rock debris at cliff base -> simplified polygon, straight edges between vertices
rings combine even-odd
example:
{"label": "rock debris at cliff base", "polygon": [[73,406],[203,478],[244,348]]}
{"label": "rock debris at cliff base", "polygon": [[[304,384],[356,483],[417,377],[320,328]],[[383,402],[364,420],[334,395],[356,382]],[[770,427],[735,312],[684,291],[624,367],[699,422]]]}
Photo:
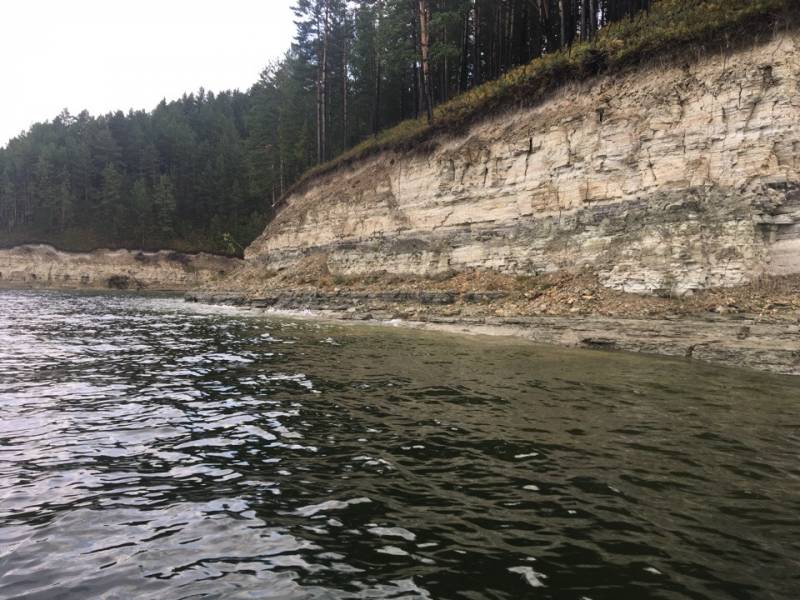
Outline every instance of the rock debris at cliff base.
{"label": "rock debris at cliff base", "polygon": [[619,317],[650,317],[702,315],[755,315],[763,319],[800,320],[800,275],[780,276],[764,276],[741,286],[707,289],[684,295],[645,295],[615,290],[604,286],[596,273],[588,269],[543,274],[535,276],[516,276],[488,270],[470,270],[431,277],[393,274],[384,272],[349,276],[332,274],[327,270],[324,257],[309,257],[295,268],[277,273],[247,263],[208,291],[237,291],[247,299],[283,298],[291,308],[318,307],[323,305],[373,307],[379,310],[394,310],[398,318],[411,318],[425,314],[444,316],[474,316],[597,315]]}
{"label": "rock debris at cliff base", "polygon": [[521,280],[490,273],[462,273],[450,278],[399,280],[393,275],[391,290],[380,275],[349,282],[320,280],[316,286],[295,284],[289,287],[260,288],[247,294],[227,291],[188,293],[188,301],[244,306],[270,313],[357,322],[401,324],[417,328],[466,333],[520,337],[536,343],[600,350],[626,351],[679,357],[782,374],[800,375],[800,277],[771,278],[753,285],[704,292],[688,298],[658,298],[618,292],[601,287],[589,273]]}

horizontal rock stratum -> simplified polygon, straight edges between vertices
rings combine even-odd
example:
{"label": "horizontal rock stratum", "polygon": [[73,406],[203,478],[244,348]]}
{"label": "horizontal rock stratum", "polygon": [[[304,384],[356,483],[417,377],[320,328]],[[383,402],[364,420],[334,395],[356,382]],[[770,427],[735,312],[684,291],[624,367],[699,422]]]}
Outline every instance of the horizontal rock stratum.
{"label": "horizontal rock stratum", "polygon": [[121,289],[173,291],[195,289],[213,284],[223,278],[240,264],[241,260],[206,254],[187,254],[169,251],[151,252],[124,250],[98,250],[88,253],[73,253],[63,252],[46,245],[28,245],[7,249],[0,249],[0,285],[77,289]]}
{"label": "horizontal rock stratum", "polygon": [[435,149],[381,153],[315,179],[288,198],[285,207],[246,252],[246,260],[273,270],[290,269],[309,255],[324,255],[330,272],[351,275],[378,272],[426,274],[482,268],[513,274],[532,274],[579,267],[594,269],[605,286],[637,293],[682,294],[693,290],[743,284],[763,274],[800,273],[800,36],[796,31],[779,34],[766,43],[733,52],[706,55],[689,63],[653,61],[648,67],[566,86],[538,106],[497,115],[471,127],[464,135],[439,140]]}

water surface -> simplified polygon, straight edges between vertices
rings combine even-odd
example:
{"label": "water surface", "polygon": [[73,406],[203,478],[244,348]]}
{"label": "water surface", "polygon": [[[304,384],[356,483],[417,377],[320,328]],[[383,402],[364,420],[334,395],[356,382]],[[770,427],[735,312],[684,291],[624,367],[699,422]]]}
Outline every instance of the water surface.
{"label": "water surface", "polygon": [[800,381],[662,359],[532,346],[515,341],[289,321],[236,310],[190,306],[171,298],[0,291],[0,598],[59,599],[341,598],[786,599],[800,598]]}

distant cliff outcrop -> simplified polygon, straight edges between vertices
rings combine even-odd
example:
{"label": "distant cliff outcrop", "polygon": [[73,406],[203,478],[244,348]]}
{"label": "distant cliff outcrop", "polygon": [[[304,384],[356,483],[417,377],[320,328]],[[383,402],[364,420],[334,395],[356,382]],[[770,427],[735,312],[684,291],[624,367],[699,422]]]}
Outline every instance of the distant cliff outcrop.
{"label": "distant cliff outcrop", "polygon": [[7,249],[0,249],[0,285],[73,289],[118,289],[168,291],[182,291],[215,284],[240,265],[241,260],[206,254],[186,254],[169,251],[147,252],[124,250],[98,250],[88,253],[72,253],[62,252],[45,245],[30,245]]}

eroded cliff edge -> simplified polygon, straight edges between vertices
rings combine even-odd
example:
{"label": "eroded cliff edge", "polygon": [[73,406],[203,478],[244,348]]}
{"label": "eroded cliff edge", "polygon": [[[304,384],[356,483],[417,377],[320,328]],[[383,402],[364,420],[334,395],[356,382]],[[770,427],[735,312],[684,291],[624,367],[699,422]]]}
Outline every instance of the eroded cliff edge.
{"label": "eroded cliff edge", "polygon": [[379,154],[310,180],[287,198],[284,209],[245,253],[246,262],[215,288],[235,293],[193,296],[200,300],[244,303],[258,308],[309,309],[326,318],[382,321],[402,319],[417,326],[520,336],[537,342],[672,355],[787,374],[800,375],[800,42],[796,29],[738,51],[694,56],[688,62],[664,62],[567,86],[539,105],[494,116],[472,126],[465,134],[438,139],[430,146]]}
{"label": "eroded cliff edge", "polygon": [[311,255],[323,256],[330,273],[350,276],[379,272],[434,275],[468,269],[489,269],[506,274],[527,275],[579,268],[591,268],[605,287],[639,293],[678,294],[715,287],[741,285],[763,275],[798,273],[800,267],[800,38],[796,31],[779,35],[766,43],[735,52],[709,55],[689,63],[659,64],[566,87],[537,107],[499,115],[471,127],[465,135],[441,140],[433,150],[383,153],[316,179],[288,198],[286,206],[245,254],[249,266],[275,271],[295,268]]}
{"label": "eroded cliff edge", "polygon": [[73,253],[63,252],[46,245],[29,245],[0,250],[0,286],[23,287],[39,287],[69,289],[120,289],[162,291],[184,291],[215,285],[240,266],[241,260],[207,254],[188,254],[169,251],[151,252],[124,250],[98,250],[88,253]]}

